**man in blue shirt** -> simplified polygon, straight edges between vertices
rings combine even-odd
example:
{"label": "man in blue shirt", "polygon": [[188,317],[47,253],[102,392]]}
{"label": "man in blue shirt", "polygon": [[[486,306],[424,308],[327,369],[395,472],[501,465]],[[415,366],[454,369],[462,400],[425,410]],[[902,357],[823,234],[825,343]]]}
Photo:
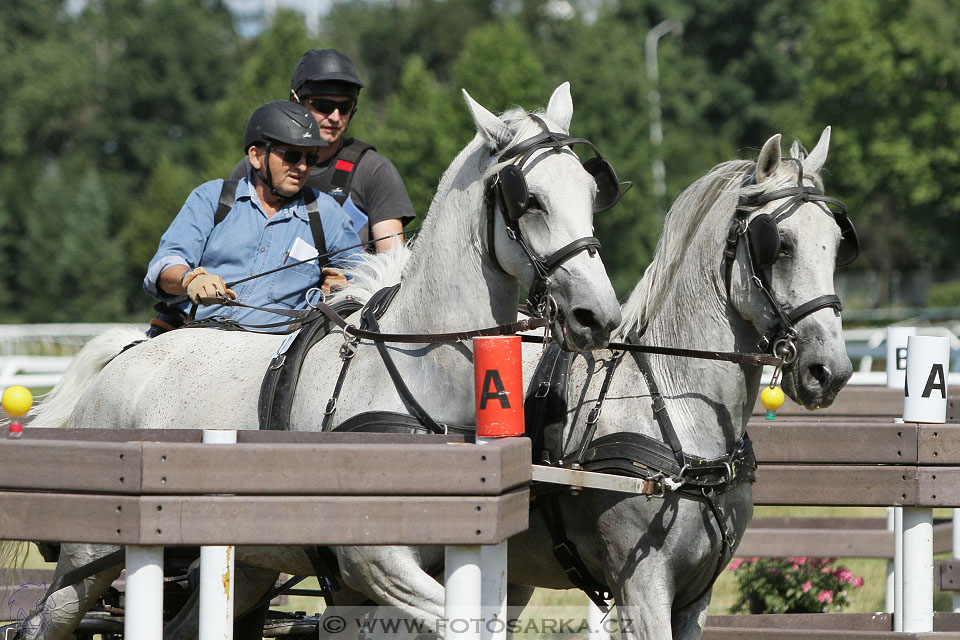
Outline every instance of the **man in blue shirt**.
{"label": "man in blue shirt", "polygon": [[[348,267],[351,256],[361,254],[360,241],[348,218],[333,198],[304,186],[317,159],[317,149],[327,146],[309,109],[288,101],[277,101],[258,107],[248,122],[243,143],[252,169],[236,183],[235,200],[225,217],[216,220],[224,180],[217,179],[196,187],[162,238],[157,253],[151,261],[143,285],[147,293],[163,298],[186,294],[193,303],[201,305],[195,314],[198,319],[214,316],[227,317],[246,326],[266,325],[284,320],[282,316],[248,307],[305,308],[305,291],[323,283],[327,263]],[[230,290],[223,281],[234,282],[327,252],[333,255],[243,282]],[[151,322],[151,336],[157,335],[176,323],[169,315]],[[226,306],[216,303],[217,298],[232,298],[246,306]]]}

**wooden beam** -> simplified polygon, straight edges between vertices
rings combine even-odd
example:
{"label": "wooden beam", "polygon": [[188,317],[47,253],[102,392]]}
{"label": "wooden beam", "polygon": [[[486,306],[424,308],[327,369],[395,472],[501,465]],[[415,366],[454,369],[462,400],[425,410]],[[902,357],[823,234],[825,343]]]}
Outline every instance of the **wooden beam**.
{"label": "wooden beam", "polygon": [[757,471],[757,479],[753,487],[754,503],[760,505],[885,506],[907,505],[913,506],[918,504],[917,467],[847,465],[797,465],[761,464]]}
{"label": "wooden beam", "polygon": [[149,496],[142,497],[28,492],[0,492],[0,539],[151,545],[260,544],[496,544],[529,527],[529,490],[525,487],[499,496]]}

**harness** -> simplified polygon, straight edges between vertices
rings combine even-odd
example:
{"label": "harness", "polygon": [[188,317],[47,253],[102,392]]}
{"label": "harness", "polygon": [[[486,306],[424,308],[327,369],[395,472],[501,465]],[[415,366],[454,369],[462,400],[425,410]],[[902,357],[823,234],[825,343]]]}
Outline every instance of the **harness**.
{"label": "harness", "polygon": [[[805,317],[823,308],[833,308],[838,315],[842,310],[841,300],[834,294],[825,294],[791,309],[786,309],[774,296],[767,273],[776,261],[780,250],[780,239],[777,223],[793,214],[804,203],[816,203],[827,215],[831,215],[841,230],[841,240],[837,255],[837,266],[843,266],[852,262],[859,254],[859,240],[852,222],[848,217],[846,207],[841,201],[827,196],[817,188],[803,185],[803,170],[801,161],[790,158],[798,165],[798,185],[765,194],[740,197],[736,210],[736,216],[729,229],[724,251],[726,291],[729,295],[732,270],[736,257],[737,246],[742,237],[749,257],[747,262],[750,273],[750,280],[761,292],[768,301],[775,314],[777,322],[760,340],[758,347],[765,352],[773,344],[772,352],[783,358],[786,365],[792,363],[797,357],[795,325]],[[750,219],[751,212],[764,205],[783,198],[787,199],[770,214],[760,214]],[[753,166],[744,179],[743,186],[756,185],[756,165]]]}
{"label": "harness", "polygon": [[509,238],[519,244],[535,270],[535,277],[529,291],[528,308],[534,316],[552,316],[558,311],[550,293],[551,276],[563,263],[586,250],[592,256],[599,252],[601,245],[596,237],[586,237],[574,240],[545,258],[537,257],[527,244],[519,225],[519,220],[529,209],[533,203],[523,172],[523,167],[536,151],[547,149],[560,153],[576,144],[585,144],[592,148],[596,156],[583,163],[583,167],[596,181],[598,190],[594,205],[594,213],[606,210],[615,205],[623,192],[612,166],[589,140],[551,131],[543,119],[534,114],[527,114],[542,128],[542,133],[500,154],[500,160],[516,160],[500,169],[492,180],[487,183],[485,194],[487,217],[487,250],[497,268],[505,273],[496,256],[494,210],[499,208]]}
{"label": "harness", "polygon": [[[589,412],[581,440],[569,454],[564,451],[563,432],[566,422],[566,384],[572,357],[551,344],[537,368],[525,405],[529,433],[534,441],[534,461],[551,465],[643,479],[642,496],[661,497],[669,490],[706,504],[717,524],[722,544],[711,581],[693,598],[675,608],[682,609],[699,600],[711,588],[724,567],[737,541],[734,532],[729,528],[718,497],[745,484],[755,482],[756,460],[751,441],[746,432],[726,455],[707,460],[684,452],[645,354],[649,352],[666,353],[665,348],[640,348],[640,338],[635,330],[628,333],[625,346],[611,344],[609,348],[627,347],[650,392],[652,410],[663,440],[632,432],[616,432],[593,439],[602,409],[613,378],[627,351],[615,351],[611,358],[595,404]],[[793,214],[803,203],[813,202],[834,219],[842,231],[837,265],[847,264],[857,257],[859,241],[842,201],[825,196],[821,190],[803,185],[802,166],[799,162],[798,185],[753,197],[741,197],[724,248],[726,290],[729,296],[732,267],[740,238],[746,236],[745,247],[749,258],[750,282],[759,288],[774,310],[778,323],[763,336],[758,346],[764,351],[771,350],[778,367],[791,364],[798,357],[795,325],[805,317],[822,308],[842,309],[838,296],[825,294],[788,311],[775,299],[767,273],[778,257],[780,240],[777,222]],[[591,575],[572,542],[566,537],[557,490],[547,490],[536,496],[534,506],[539,508],[553,539],[554,553],[570,580],[604,610],[611,589]],[[735,355],[745,358],[761,354],[715,354],[691,351],[674,355],[735,360]],[[749,213],[762,205],[784,198],[788,199],[771,214],[761,214],[748,221]],[[742,185],[755,184],[755,165]]]}

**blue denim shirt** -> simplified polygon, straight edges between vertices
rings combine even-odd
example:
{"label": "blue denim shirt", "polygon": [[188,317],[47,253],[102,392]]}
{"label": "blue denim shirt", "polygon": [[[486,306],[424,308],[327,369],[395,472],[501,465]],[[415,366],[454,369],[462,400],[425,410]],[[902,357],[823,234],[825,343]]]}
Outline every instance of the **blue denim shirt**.
{"label": "blue denim shirt", "polygon": [[[297,238],[314,248],[314,240],[302,198],[286,204],[272,218],[268,219],[247,176],[238,182],[233,210],[216,227],[213,220],[223,181],[218,179],[202,184],[191,193],[181,210],[162,237],[157,253],[150,262],[142,287],[148,294],[159,297],[171,297],[157,289],[157,280],[162,272],[173,265],[202,266],[209,272],[221,276],[226,284],[297,261],[288,255]],[[305,292],[320,282],[322,265],[349,267],[351,257],[362,253],[362,248],[355,248],[232,286],[239,302],[253,306],[300,309],[305,307]],[[349,219],[333,198],[325,194],[317,194],[317,201],[328,252],[360,244],[360,240]],[[198,307],[195,317],[226,316],[244,324],[268,324],[284,320],[283,316],[246,308],[212,305]]]}

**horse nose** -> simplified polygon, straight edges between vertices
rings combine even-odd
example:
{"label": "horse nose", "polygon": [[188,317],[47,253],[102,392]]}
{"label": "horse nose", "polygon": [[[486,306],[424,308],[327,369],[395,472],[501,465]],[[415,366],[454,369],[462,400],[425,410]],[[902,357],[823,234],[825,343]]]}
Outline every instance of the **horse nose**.
{"label": "horse nose", "polygon": [[619,324],[620,320],[619,316],[615,317],[607,314],[599,314],[589,307],[575,307],[571,314],[570,323],[575,331],[582,334],[589,334],[589,341],[594,348],[605,346],[609,341],[610,335]]}

